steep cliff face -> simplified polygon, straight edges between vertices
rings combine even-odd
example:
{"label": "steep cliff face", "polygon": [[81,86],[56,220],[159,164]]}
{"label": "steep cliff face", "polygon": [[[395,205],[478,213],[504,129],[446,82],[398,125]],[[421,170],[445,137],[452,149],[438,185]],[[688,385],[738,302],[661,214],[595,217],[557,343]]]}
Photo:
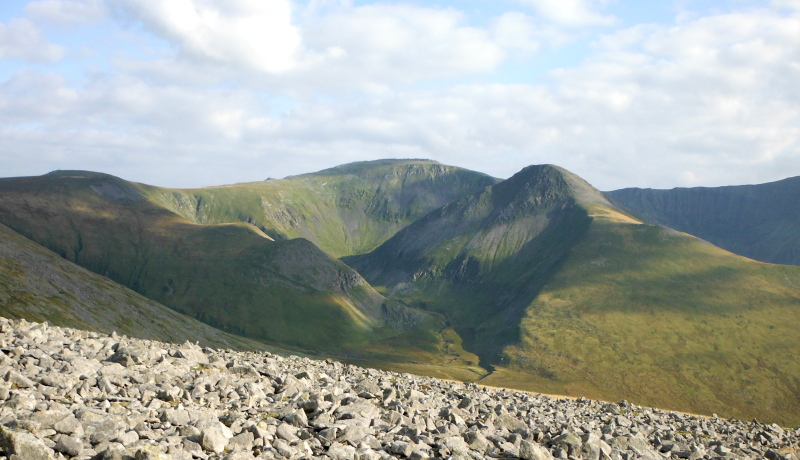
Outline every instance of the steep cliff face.
{"label": "steep cliff face", "polygon": [[704,187],[661,190],[629,188],[605,193],[607,197],[645,220],[689,233],[730,251],[760,261],[783,264],[800,265],[800,182],[800,176],[766,184],[708,188]]}

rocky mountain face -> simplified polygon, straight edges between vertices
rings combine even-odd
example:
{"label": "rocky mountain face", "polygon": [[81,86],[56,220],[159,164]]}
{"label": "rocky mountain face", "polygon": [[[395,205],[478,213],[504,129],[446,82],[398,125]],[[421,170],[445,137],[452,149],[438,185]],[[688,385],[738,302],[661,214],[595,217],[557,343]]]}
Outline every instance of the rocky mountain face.
{"label": "rocky mountain face", "polygon": [[676,188],[669,190],[661,190],[630,188],[607,192],[606,196],[643,219],[694,235],[732,252],[760,261],[782,264],[800,265],[800,212],[797,205],[800,195],[800,176],[766,184],[719,187]]}
{"label": "rocky mountain face", "polygon": [[651,409],[627,403],[606,403],[584,399],[573,400],[361,368],[334,362],[200,347],[188,342],[181,345],[147,341],[0,318],[0,440],[0,454],[11,460],[99,459],[104,460],[169,460],[214,459],[237,460],[306,458],[344,460],[521,458],[527,460],[579,458],[588,459],[739,458],[798,459],[800,432],[762,423],[709,418]]}

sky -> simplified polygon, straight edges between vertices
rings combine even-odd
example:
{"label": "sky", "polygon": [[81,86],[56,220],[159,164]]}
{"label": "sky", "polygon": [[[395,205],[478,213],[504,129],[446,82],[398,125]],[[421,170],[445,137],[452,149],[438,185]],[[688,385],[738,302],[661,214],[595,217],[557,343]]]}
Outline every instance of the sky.
{"label": "sky", "polygon": [[0,177],[39,175],[59,168],[101,171],[129,180],[167,187],[195,187],[261,180],[311,172],[349,162],[390,158],[425,158],[506,178],[528,165],[550,163],[569,169],[602,190],[635,187],[663,188],[764,183],[800,174],[800,0],[464,0],[460,1],[272,0],[1,0],[0,5]]}

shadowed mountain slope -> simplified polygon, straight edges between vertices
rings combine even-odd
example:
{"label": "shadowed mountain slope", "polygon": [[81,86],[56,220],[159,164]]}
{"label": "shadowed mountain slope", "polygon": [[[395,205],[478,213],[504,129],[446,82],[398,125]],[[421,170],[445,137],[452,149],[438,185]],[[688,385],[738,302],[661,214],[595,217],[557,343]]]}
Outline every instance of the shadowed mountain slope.
{"label": "shadowed mountain slope", "polygon": [[436,208],[495,184],[497,180],[487,175],[426,160],[380,160],[353,163],[299,176],[226,186],[181,190],[146,187],[148,196],[165,207],[193,222],[202,224],[244,222],[253,224],[275,239],[305,238],[335,257],[363,253],[372,250],[402,228]]}
{"label": "shadowed mountain slope", "polygon": [[386,287],[388,296],[445,314],[464,341],[464,348],[477,354],[495,370],[483,383],[615,400],[624,398],[647,404],[704,413],[715,412],[738,417],[760,417],[790,423],[800,422],[800,338],[789,331],[800,328],[800,268],[763,264],[737,256],[694,237],[664,227],[645,224],[615,207],[599,192],[575,175],[554,166],[532,166],[499,184],[434,211],[398,233],[370,254],[346,258],[372,285]]}
{"label": "shadowed mountain slope", "polygon": [[197,225],[159,206],[148,198],[140,186],[104,174],[63,171],[38,177],[0,179],[0,222],[73,262],[124,285],[153,300],[227,331],[285,345],[329,350],[349,347],[372,338],[376,330],[386,326],[384,298],[369,286],[359,274],[304,239],[275,241],[250,224]]}
{"label": "shadowed mountain slope", "polygon": [[80,328],[108,333],[115,331],[133,337],[155,340],[176,342],[193,341],[205,346],[239,349],[275,350],[259,342],[229,334],[169,309],[97,274],[93,273],[62,258],[0,224],[0,315],[12,318],[22,318],[67,327]]}
{"label": "shadowed mountain slope", "polygon": [[650,222],[664,225],[696,236],[732,252],[760,261],[783,264],[800,265],[800,182],[800,176],[766,184],[718,187],[677,188],[669,190],[661,190],[630,188],[607,192],[606,196],[638,216]]}

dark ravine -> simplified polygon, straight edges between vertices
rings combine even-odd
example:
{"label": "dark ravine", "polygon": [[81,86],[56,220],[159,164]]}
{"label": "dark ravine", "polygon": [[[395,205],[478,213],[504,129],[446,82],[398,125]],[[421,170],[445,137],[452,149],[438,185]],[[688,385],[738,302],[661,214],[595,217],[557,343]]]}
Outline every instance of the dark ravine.
{"label": "dark ravine", "polygon": [[630,188],[607,192],[606,196],[643,219],[694,235],[732,252],[757,260],[771,263],[800,265],[800,177],[794,177],[766,184],[716,187],[677,188],[667,190]]}
{"label": "dark ravine", "polygon": [[11,460],[183,460],[328,459],[332,460],[453,459],[515,458],[524,460],[577,459],[764,459],[797,460],[800,447],[800,431],[764,423],[708,418],[635,406],[625,401],[609,403],[584,399],[567,399],[355,367],[335,362],[200,347],[188,342],[180,345],[140,340],[0,318],[0,374],[0,454]]}

